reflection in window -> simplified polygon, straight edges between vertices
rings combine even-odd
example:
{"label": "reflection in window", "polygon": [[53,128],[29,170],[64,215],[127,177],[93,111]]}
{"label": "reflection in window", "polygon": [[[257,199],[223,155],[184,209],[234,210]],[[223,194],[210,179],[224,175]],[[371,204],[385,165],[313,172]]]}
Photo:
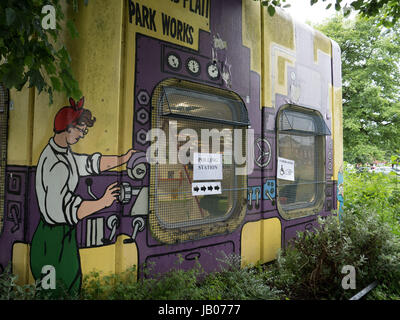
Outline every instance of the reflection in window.
{"label": "reflection in window", "polygon": [[[151,165],[150,214],[149,218],[152,232],[155,238],[165,243],[173,243],[197,239],[216,234],[229,233],[235,230],[240,224],[244,217],[246,209],[247,183],[247,177],[235,174],[236,166],[233,159],[235,144],[233,140],[234,134],[234,129],[247,129],[248,121],[247,112],[241,99],[235,94],[227,91],[189,82],[170,79],[160,84],[154,91],[152,100],[153,110],[152,127],[162,129],[166,136],[166,163],[155,163]],[[195,152],[221,154],[223,162],[222,169],[221,194],[192,196],[192,183],[201,181],[193,181],[193,156]],[[247,141],[245,137],[241,142],[241,150],[246,150]],[[183,157],[186,161],[180,161]]]}
{"label": "reflection in window", "polygon": [[277,123],[277,145],[278,157],[289,159],[294,161],[294,181],[281,179],[277,179],[278,208],[283,217],[288,218],[295,218],[314,214],[319,212],[323,208],[325,189],[325,136],[330,133],[321,116],[315,111],[310,110],[303,108],[291,106],[282,108],[278,114]]}

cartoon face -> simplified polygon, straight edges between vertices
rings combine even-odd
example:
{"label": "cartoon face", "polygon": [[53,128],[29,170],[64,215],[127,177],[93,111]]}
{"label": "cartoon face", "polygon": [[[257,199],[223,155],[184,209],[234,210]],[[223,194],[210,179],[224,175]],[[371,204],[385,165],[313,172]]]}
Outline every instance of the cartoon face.
{"label": "cartoon face", "polygon": [[67,143],[70,145],[72,145],[76,143],[88,133],[88,130],[86,125],[85,124],[83,125],[77,125],[68,129],[67,134]]}

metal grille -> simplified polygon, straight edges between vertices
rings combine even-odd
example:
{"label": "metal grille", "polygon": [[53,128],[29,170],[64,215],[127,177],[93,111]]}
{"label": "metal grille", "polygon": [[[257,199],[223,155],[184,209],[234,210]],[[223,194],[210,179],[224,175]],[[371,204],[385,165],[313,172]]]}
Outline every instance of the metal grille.
{"label": "metal grille", "polygon": [[284,131],[294,133],[311,133],[314,135],[331,135],[330,131],[321,117],[317,113],[310,110],[306,115],[300,111],[296,111],[296,109],[294,106],[293,110],[283,110],[279,118],[279,129],[282,133]]}
{"label": "metal grille", "polygon": [[[151,164],[150,211],[149,219],[153,236],[160,241],[166,243],[174,243],[203,238],[214,234],[229,233],[236,229],[242,221],[245,215],[247,188],[247,176],[234,174],[236,167],[233,160],[223,164],[223,180],[221,180],[222,193],[214,195],[192,196],[193,173],[193,152],[219,153],[230,156],[234,152],[233,131],[237,127],[233,125],[183,117],[164,116],[165,100],[165,88],[172,87],[187,90],[185,91],[179,90],[183,101],[193,101],[196,97],[196,104],[201,108],[208,108],[207,116],[212,118],[214,110],[224,103],[212,105],[205,98],[205,94],[209,93],[215,96],[222,90],[173,79],[169,79],[160,84],[153,93],[153,104],[152,127],[162,129],[166,136],[166,163]],[[212,144],[212,138],[205,139],[202,146],[202,129],[217,130],[223,138],[216,144]],[[190,96],[190,91],[185,89],[192,89],[201,94],[202,98],[198,95]],[[247,141],[244,139],[240,142],[242,150],[246,150]],[[238,99],[232,93],[230,99]],[[183,96],[181,92],[186,92],[189,96]],[[176,96],[175,105],[179,104]],[[178,161],[183,158],[188,161]],[[224,90],[223,95],[228,94]],[[177,141],[176,146],[173,141]]]}
{"label": "metal grille", "polygon": [[7,143],[8,121],[8,109],[9,95],[7,90],[1,82],[0,85],[0,234],[2,231],[4,220],[4,214],[5,210],[4,205],[5,189],[6,161]]}
{"label": "metal grille", "polygon": [[[162,115],[169,115],[177,117],[182,116],[189,118],[208,121],[248,126],[249,122],[247,112],[241,101],[232,99],[231,97],[222,96],[190,90],[182,88],[166,87],[164,85],[162,95],[160,100]],[[211,109],[213,113],[209,113]]]}
{"label": "metal grille", "polygon": [[[326,184],[325,177],[325,135],[321,134],[321,126],[317,123],[323,120],[316,121],[315,116],[308,111],[300,112],[293,112],[290,110],[285,110],[278,115],[278,156],[287,159],[294,160],[295,166],[295,181],[278,179],[277,183],[278,203],[278,207],[283,215],[289,218],[296,218],[302,216],[310,215],[318,212],[322,209],[323,205]],[[293,130],[288,130],[289,124],[290,126]],[[281,170],[278,166],[277,170]]]}

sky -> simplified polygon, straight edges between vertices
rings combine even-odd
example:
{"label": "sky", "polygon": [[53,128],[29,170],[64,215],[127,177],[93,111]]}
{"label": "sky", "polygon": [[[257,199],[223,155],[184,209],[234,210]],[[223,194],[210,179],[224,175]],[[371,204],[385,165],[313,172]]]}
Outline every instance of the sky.
{"label": "sky", "polygon": [[[336,14],[336,11],[333,4],[329,9],[325,9],[328,4],[336,1],[328,0],[324,2],[320,0],[312,6],[310,4],[310,0],[286,0],[286,2],[292,6],[288,8],[283,9],[288,12],[294,19],[303,22],[309,21],[313,24],[320,23],[327,19]],[[348,0],[346,1],[342,1],[343,4],[351,2],[353,0]]]}

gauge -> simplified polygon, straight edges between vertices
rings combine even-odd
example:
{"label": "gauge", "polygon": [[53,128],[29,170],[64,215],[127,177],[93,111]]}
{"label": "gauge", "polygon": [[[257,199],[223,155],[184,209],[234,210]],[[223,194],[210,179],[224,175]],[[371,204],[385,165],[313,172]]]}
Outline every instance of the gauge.
{"label": "gauge", "polygon": [[220,75],[217,65],[213,63],[209,63],[207,67],[207,73],[210,79],[215,80],[217,80],[218,79]]}
{"label": "gauge", "polygon": [[197,60],[193,58],[189,58],[187,61],[186,65],[187,69],[192,75],[196,76],[200,74],[200,64]]}
{"label": "gauge", "polygon": [[180,69],[181,65],[181,61],[178,55],[174,53],[169,53],[167,57],[167,61],[168,65],[171,69],[176,70]]}

